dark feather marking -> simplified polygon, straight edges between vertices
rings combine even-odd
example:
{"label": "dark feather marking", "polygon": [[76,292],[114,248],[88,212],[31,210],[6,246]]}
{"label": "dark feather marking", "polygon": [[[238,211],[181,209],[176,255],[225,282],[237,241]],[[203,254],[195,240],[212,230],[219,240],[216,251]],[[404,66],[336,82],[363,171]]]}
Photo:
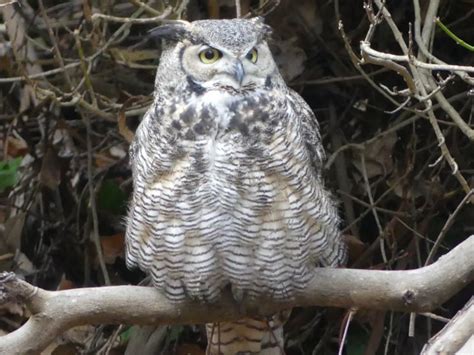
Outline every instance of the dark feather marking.
{"label": "dark feather marking", "polygon": [[181,123],[179,121],[175,120],[173,120],[172,125],[172,127],[176,129],[177,130],[181,130],[182,128]]}
{"label": "dark feather marking", "polygon": [[180,115],[180,119],[185,123],[189,125],[193,120],[194,117],[196,113],[193,107],[188,107],[187,109],[183,111]]}
{"label": "dark feather marking", "polygon": [[206,90],[206,89],[199,84],[189,75],[186,77],[190,91],[194,93],[199,96],[203,94]]}

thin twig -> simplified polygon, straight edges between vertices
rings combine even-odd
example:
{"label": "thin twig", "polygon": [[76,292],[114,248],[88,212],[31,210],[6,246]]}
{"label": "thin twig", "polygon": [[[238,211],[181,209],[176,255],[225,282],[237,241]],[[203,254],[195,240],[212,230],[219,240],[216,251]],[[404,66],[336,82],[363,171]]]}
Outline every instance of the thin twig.
{"label": "thin twig", "polygon": [[361,50],[372,58],[377,59],[388,60],[396,62],[402,62],[411,63],[415,66],[421,68],[433,70],[452,71],[457,71],[474,72],[474,66],[465,66],[445,64],[438,64],[426,63],[418,60],[414,58],[411,58],[407,55],[395,55],[390,53],[386,53],[375,50],[371,48],[369,43],[361,41]]}
{"label": "thin twig", "polygon": [[[117,43],[117,40],[121,34],[129,28],[133,24],[133,20],[142,14],[144,10],[143,8],[140,8],[130,16],[126,22],[121,26],[112,34],[104,45],[96,52],[85,59],[86,62],[91,63],[97,58],[105,52],[112,44]],[[63,68],[57,68],[39,73],[35,73],[27,76],[21,76],[5,78],[0,78],[0,83],[9,83],[18,82],[47,77],[55,74],[60,73],[65,70],[73,69],[81,65],[79,61],[65,65]]]}
{"label": "thin twig", "polygon": [[388,261],[385,249],[385,233],[382,227],[377,211],[374,207],[375,205],[368,177],[367,172],[365,161],[365,157],[363,153],[361,153],[360,156],[362,169],[362,173],[366,189],[370,204],[370,208],[374,217],[379,233],[380,249],[383,260],[385,264],[388,264]]}
{"label": "thin twig", "polygon": [[[156,17],[162,16],[162,14],[158,11],[152,7],[138,0],[127,0],[130,2],[139,7],[143,9],[150,14]],[[173,9],[170,6],[171,10]],[[167,9],[163,10],[166,11],[166,10]]]}
{"label": "thin twig", "polygon": [[436,240],[425,262],[425,266],[430,264],[432,260],[443,240],[447,232],[453,223],[456,217],[464,205],[469,201],[471,196],[474,195],[474,188],[467,193],[458,205],[454,211],[449,217],[445,223],[436,239]]}
{"label": "thin twig", "polygon": [[241,18],[242,16],[242,12],[240,0],[235,0],[236,16],[236,18]]}
{"label": "thin twig", "polygon": [[420,314],[420,315],[443,322],[443,323],[447,323],[451,320],[449,318],[443,317],[430,312],[423,312],[418,314]]}
{"label": "thin twig", "polygon": [[[344,27],[342,20],[338,21],[338,29],[342,38],[344,42],[345,48],[348,53],[353,64],[360,73],[372,87],[376,90],[383,96],[391,102],[398,107],[400,104],[377,85],[362,68],[361,61],[354,52],[352,48],[345,32]],[[336,0],[334,4],[338,4],[338,0]]]}
{"label": "thin twig", "polygon": [[[426,89],[431,87],[430,81],[432,77],[430,73],[422,72],[418,70],[414,63],[415,58],[409,57],[409,50],[398,27],[394,22],[390,13],[381,0],[374,0],[378,7],[383,11],[385,19],[404,54],[403,56],[398,56],[389,54],[389,58],[393,60],[397,58],[409,58],[408,63],[415,82],[419,91],[418,97],[430,97]],[[426,113],[438,141],[441,153],[450,166],[453,174],[456,178],[466,193],[470,191],[469,185],[464,177],[460,172],[457,164],[446,145],[444,136],[440,128],[436,117],[432,109],[432,105],[431,100],[425,100],[426,109]],[[439,0],[433,0],[430,3],[425,20],[425,26],[422,32],[422,38],[425,44],[429,41],[428,35],[432,34],[432,27],[439,3]],[[427,15],[434,16],[431,18]]]}
{"label": "thin twig", "polygon": [[57,42],[54,34],[49,22],[49,19],[45,10],[42,0],[39,0],[39,5],[41,14],[46,25],[50,39],[52,43],[56,59],[59,65],[59,67],[63,69],[62,72],[65,79],[71,90],[73,89],[73,85],[70,77],[68,72],[64,69],[65,65],[62,55]]}
{"label": "thin twig", "polygon": [[18,0],[12,0],[10,1],[9,1],[5,3],[1,3],[0,6],[0,7],[4,7],[7,6],[12,5],[18,2]]}
{"label": "thin twig", "polygon": [[[300,85],[322,85],[342,82],[346,82],[362,80],[366,78],[362,75],[351,75],[353,76],[334,77],[322,78],[324,79],[308,80],[291,82],[290,84],[292,87]],[[380,74],[385,73],[390,70],[386,68],[382,68],[366,74],[370,77]]]}
{"label": "thin twig", "polygon": [[349,327],[349,326],[354,315],[356,314],[357,310],[358,309],[350,309],[347,317],[345,320],[344,329],[342,334],[338,352],[338,355],[342,355],[343,353],[344,346],[346,339]]}
{"label": "thin twig", "polygon": [[169,22],[172,23],[181,22],[185,21],[173,20],[169,20],[165,19],[170,15],[172,11],[172,7],[167,7],[161,15],[149,18],[137,18],[123,17],[119,17],[98,13],[94,13],[91,18],[93,20],[103,19],[112,22],[122,23],[135,24],[140,24],[161,23],[165,23]]}
{"label": "thin twig", "polygon": [[[445,65],[446,63],[441,60],[433,55],[427,48],[422,38],[421,33],[421,14],[419,0],[413,0],[414,6],[414,11],[415,17],[414,26],[415,40],[417,44],[420,51],[418,54],[418,59],[422,61],[428,59],[432,62]],[[470,77],[466,72],[460,71],[453,71],[456,75],[469,84],[474,85],[474,78]]]}

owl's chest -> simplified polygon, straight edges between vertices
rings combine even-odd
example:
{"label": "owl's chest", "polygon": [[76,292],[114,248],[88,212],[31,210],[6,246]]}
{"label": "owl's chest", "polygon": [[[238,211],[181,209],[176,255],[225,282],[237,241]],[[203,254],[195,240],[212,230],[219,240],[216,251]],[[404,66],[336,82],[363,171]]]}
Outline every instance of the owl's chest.
{"label": "owl's chest", "polygon": [[[228,201],[236,199],[248,188],[250,181],[259,184],[256,177],[261,175],[262,170],[265,166],[265,162],[269,159],[268,151],[260,144],[256,142],[250,142],[246,140],[237,132],[226,132],[203,140],[200,144],[195,146],[193,151],[189,156],[188,174],[183,177],[195,178],[196,183],[196,192],[201,192],[204,196],[209,197],[211,201],[218,203],[224,199]],[[250,153],[253,150],[259,149],[259,155]]]}
{"label": "owl's chest", "polygon": [[215,141],[226,139],[227,135],[237,134],[243,140],[258,140],[262,134],[268,138],[275,130],[277,125],[282,123],[280,117],[285,105],[280,95],[275,96],[267,92],[263,93],[257,91],[251,95],[234,95],[216,90],[208,92],[200,96],[193,95],[182,102],[164,105],[161,114],[164,118],[160,123],[159,128],[165,138],[174,142],[194,142],[209,139]]}
{"label": "owl's chest", "polygon": [[265,202],[274,194],[270,190],[284,190],[288,184],[298,177],[302,161],[298,158],[303,148],[294,119],[291,120],[285,105],[277,100],[271,100],[267,94],[249,96],[244,98],[216,93],[188,100],[187,104],[178,106],[169,106],[169,110],[163,114],[167,119],[161,122],[161,136],[156,140],[159,145],[147,175],[156,193],[168,196],[170,201],[190,201],[197,206],[209,206],[217,208],[224,206],[230,208],[241,200],[243,196]]}
{"label": "owl's chest", "polygon": [[208,205],[213,208],[233,210],[242,200],[252,200],[257,205],[261,207],[272,201],[291,185],[299,185],[304,183],[305,171],[307,164],[302,157],[304,148],[294,136],[296,132],[290,128],[282,128],[281,132],[274,133],[266,143],[261,140],[245,139],[240,132],[231,131],[221,135],[211,136],[193,143],[189,153],[183,158],[186,163],[177,167],[181,170],[173,188],[187,192],[201,205]]}

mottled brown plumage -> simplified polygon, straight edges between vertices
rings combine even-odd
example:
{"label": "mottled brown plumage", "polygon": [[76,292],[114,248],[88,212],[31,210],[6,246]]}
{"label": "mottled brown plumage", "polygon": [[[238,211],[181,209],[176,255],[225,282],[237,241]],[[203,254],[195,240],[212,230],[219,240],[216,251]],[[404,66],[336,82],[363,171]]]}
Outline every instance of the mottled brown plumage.
{"label": "mottled brown plumage", "polygon": [[[127,226],[127,263],[150,273],[154,286],[164,291],[170,300],[179,301],[189,297],[206,302],[216,301],[224,287],[230,285],[237,300],[265,295],[278,299],[290,299],[305,288],[315,266],[339,266],[345,259],[345,248],[339,233],[337,212],[331,197],[324,188],[321,173],[324,155],[316,120],[311,110],[299,95],[287,87],[280,75],[265,40],[270,29],[258,19],[197,21],[190,24],[168,25],[158,29],[155,34],[165,38],[166,42],[157,72],[153,104],[145,115],[130,149],[134,181],[134,189]],[[278,324],[272,318],[223,324],[209,328],[211,353],[265,353],[278,353],[283,345],[280,323],[274,331],[268,331],[269,322]],[[220,339],[219,349],[212,346]]]}

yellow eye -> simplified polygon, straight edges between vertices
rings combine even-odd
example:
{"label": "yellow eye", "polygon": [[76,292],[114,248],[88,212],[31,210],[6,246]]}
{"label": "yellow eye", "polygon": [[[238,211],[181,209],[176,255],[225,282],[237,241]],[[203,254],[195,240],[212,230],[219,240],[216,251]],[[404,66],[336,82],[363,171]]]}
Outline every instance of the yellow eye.
{"label": "yellow eye", "polygon": [[252,63],[256,63],[258,58],[258,53],[256,49],[254,47],[246,56],[246,58],[252,62]]}
{"label": "yellow eye", "polygon": [[217,61],[218,59],[222,58],[222,52],[214,48],[210,47],[208,47],[200,52],[199,55],[200,60],[205,64],[211,64]]}

